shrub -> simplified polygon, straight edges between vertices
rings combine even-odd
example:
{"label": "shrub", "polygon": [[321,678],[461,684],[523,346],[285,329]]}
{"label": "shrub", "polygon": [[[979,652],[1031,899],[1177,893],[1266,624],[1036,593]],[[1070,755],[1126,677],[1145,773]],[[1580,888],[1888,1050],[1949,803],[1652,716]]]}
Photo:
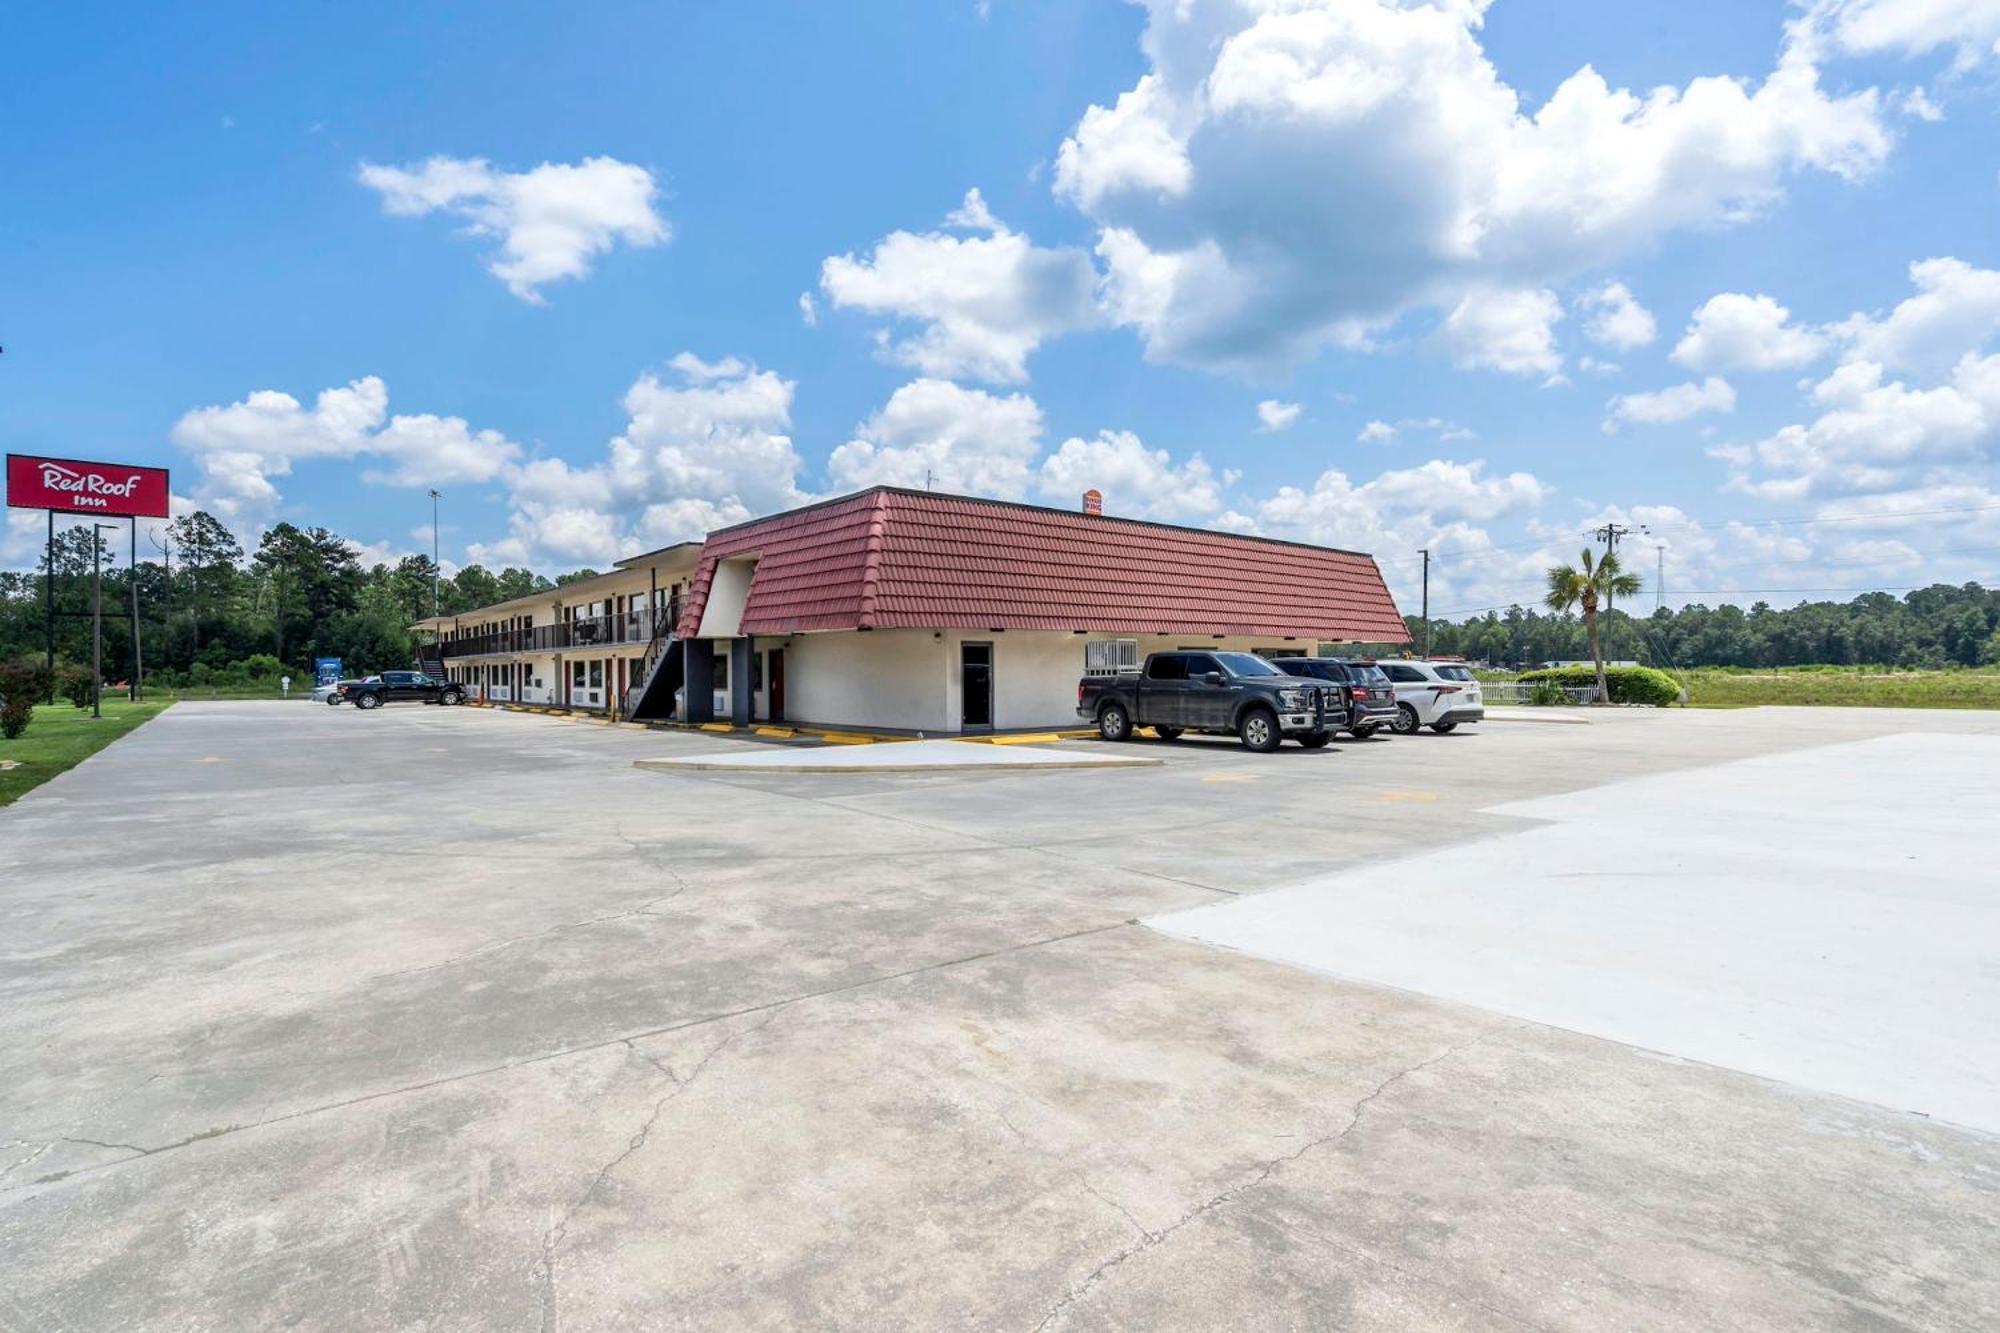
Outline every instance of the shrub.
{"label": "shrub", "polygon": [[[1678,683],[1664,672],[1649,667],[1606,667],[1606,675],[1612,703],[1668,706],[1677,702],[1681,693]],[[1595,686],[1595,670],[1587,665],[1524,672],[1520,681],[1533,685],[1542,682],[1563,686]]]}
{"label": "shrub", "polygon": [[41,663],[29,657],[0,662],[0,737],[9,740],[17,739],[25,730],[31,718],[34,705],[50,695],[53,674]]}
{"label": "shrub", "polygon": [[1569,696],[1562,686],[1553,680],[1541,679],[1530,683],[1529,703],[1538,706],[1560,706],[1570,702]]}
{"label": "shrub", "polygon": [[273,680],[285,674],[287,669],[277,657],[269,654],[254,654],[230,665],[232,674],[240,673],[239,680]]}
{"label": "shrub", "polygon": [[55,676],[55,689],[76,708],[83,709],[91,707],[94,701],[96,680],[90,669],[79,664],[65,663],[57,668]]}

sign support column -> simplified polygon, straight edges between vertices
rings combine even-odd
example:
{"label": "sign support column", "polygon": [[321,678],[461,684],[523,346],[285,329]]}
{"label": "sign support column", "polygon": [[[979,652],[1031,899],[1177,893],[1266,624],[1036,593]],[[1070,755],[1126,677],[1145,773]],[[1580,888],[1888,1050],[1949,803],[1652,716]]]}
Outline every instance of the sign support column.
{"label": "sign support column", "polygon": [[55,640],[55,619],[53,589],[54,559],[55,512],[52,508],[48,513],[48,534],[45,561],[45,616],[46,656],[45,665],[52,675],[54,668]]}

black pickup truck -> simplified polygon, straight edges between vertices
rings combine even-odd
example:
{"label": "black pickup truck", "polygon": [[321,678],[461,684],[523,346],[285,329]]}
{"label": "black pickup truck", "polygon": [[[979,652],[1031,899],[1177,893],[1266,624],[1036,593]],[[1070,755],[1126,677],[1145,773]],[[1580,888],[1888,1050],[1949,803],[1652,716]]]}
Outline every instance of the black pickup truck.
{"label": "black pickup truck", "polygon": [[464,703],[464,688],[456,682],[435,680],[421,671],[389,671],[364,680],[347,680],[340,682],[339,697],[351,703],[357,710],[368,711],[390,702],[420,702],[428,704],[455,705]]}
{"label": "black pickup truck", "polygon": [[1078,715],[1094,722],[1104,740],[1130,740],[1134,727],[1149,726],[1163,739],[1172,739],[1187,731],[1237,735],[1246,748],[1259,752],[1275,751],[1283,739],[1292,739],[1309,748],[1322,748],[1347,721],[1346,702],[1338,685],[1291,676],[1254,654],[1239,652],[1174,651],[1149,654],[1138,673],[1084,677],[1078,686]]}

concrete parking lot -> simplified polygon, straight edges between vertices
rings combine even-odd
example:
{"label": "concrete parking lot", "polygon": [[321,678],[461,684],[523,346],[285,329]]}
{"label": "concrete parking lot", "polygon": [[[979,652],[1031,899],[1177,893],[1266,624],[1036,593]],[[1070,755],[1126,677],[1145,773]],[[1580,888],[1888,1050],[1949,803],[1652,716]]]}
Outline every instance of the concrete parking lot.
{"label": "concrete parking lot", "polygon": [[[1514,884],[1519,836],[1559,818],[1582,844],[1598,816],[1537,807],[1548,800],[1616,802],[1612,784],[1741,772],[1738,763],[1836,764],[1919,733],[2000,745],[2000,717],[1859,711],[1615,712],[1586,727],[1498,721],[1464,733],[1250,755],[1221,742],[1154,743],[1160,768],[870,777],[637,771],[634,759],[729,750],[738,741],[465,709],[185,703],[4,812],[0,832],[0,1328],[1465,1328],[1985,1328],[2000,1320],[2000,1140],[1985,1131],[1826,1090],[1809,1068],[1776,1079],[1510,1000],[1478,968],[1353,979],[1155,930],[1145,920],[1339,880],[1378,940],[1422,938],[1393,887],[1429,894],[1442,952],[1509,943],[1476,892],[1435,893],[1399,863],[1448,853],[1464,886]],[[1935,865],[1944,889],[1897,900],[1909,936],[1945,930],[1974,958],[1994,956],[1991,832],[1966,824]],[[1756,851],[1744,892],[1784,891],[1792,914],[1812,911],[1813,848],[1758,832],[1757,801],[1711,808]],[[1923,951],[1869,961],[1873,993],[1936,996]],[[1891,827],[1933,795],[1877,781],[1876,814]],[[1818,1003],[1753,978],[1739,998],[1747,1008]],[[1925,1004],[1908,997],[1881,1025],[1927,1041]],[[1963,1027],[1949,1049],[1976,1059],[1980,1034]],[[1524,921],[1525,948],[1549,948],[1540,917]],[[1566,865],[1586,894],[1600,865]]]}

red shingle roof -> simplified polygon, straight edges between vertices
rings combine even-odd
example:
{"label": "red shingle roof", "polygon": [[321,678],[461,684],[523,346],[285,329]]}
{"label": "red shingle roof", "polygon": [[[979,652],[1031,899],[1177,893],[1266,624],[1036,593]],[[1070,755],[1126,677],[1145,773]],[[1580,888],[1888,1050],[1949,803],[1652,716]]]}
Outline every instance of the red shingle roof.
{"label": "red shingle roof", "polygon": [[679,632],[692,636],[699,626],[716,564],[727,557],[755,555],[758,561],[741,622],[741,633],[763,635],[826,629],[948,628],[1211,634],[1400,642],[1409,635],[1371,556],[1314,546],[1003,502],[883,487],[717,531],[706,542]]}

